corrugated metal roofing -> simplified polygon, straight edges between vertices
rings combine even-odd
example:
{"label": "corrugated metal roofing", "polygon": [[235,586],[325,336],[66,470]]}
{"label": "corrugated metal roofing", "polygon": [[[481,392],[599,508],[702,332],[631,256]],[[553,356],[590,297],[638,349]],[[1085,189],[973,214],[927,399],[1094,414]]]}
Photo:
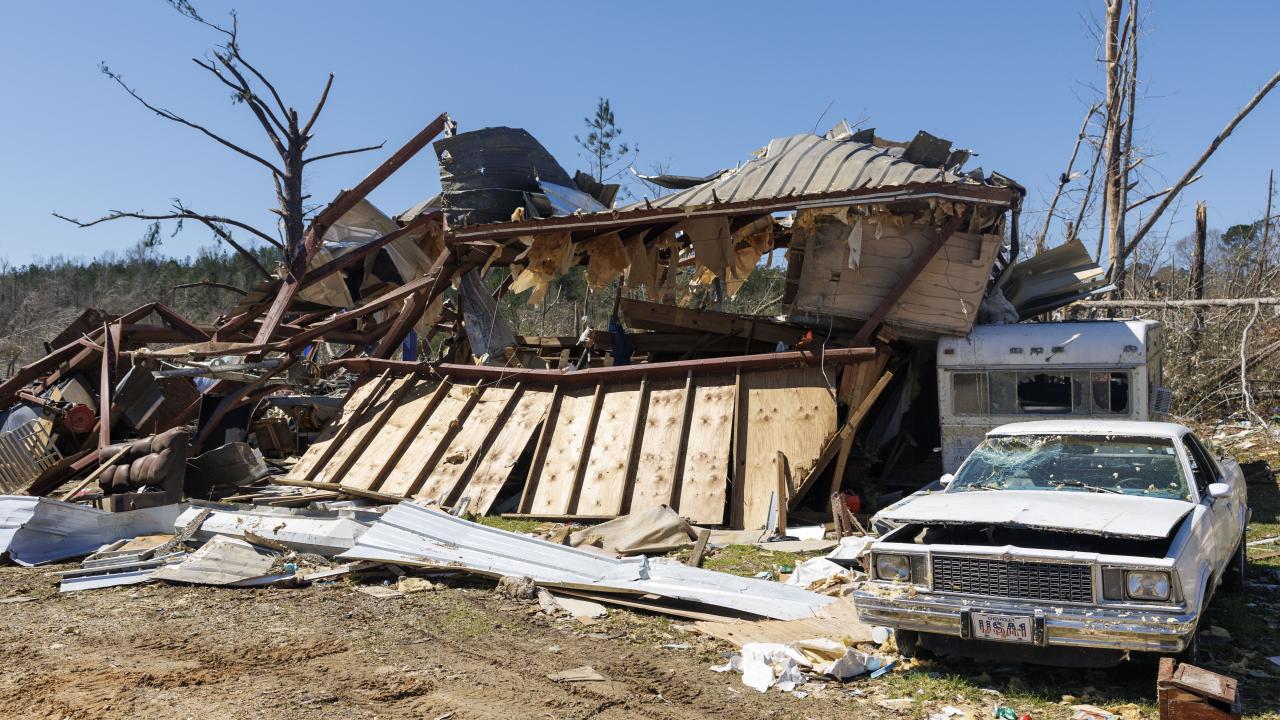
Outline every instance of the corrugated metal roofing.
{"label": "corrugated metal roofing", "polygon": [[777,619],[788,620],[812,617],[816,609],[832,602],[832,598],[797,587],[641,557],[615,558],[485,526],[404,501],[385,513],[341,558],[467,569],[490,576],[529,577],[541,585],[660,596],[708,604]]}
{"label": "corrugated metal roofing", "polygon": [[[655,208],[682,207],[842,191],[930,183],[976,184],[972,180],[939,168],[927,167],[902,159],[903,148],[877,146],[849,141],[828,140],[810,133],[771,140],[764,155],[713,181],[649,201],[649,206]],[[641,203],[625,209],[645,206]]]}

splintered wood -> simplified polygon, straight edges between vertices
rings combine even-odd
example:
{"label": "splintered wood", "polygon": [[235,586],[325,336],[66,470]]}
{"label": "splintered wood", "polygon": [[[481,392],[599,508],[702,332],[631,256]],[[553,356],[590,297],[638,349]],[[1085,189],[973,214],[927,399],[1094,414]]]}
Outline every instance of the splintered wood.
{"label": "splintered wood", "polygon": [[[552,518],[605,518],[666,505],[694,523],[760,528],[765,523],[781,456],[794,477],[801,477],[815,465],[836,428],[836,390],[840,368],[802,367],[783,369],[687,372],[680,376],[604,378],[597,382],[525,381],[518,377],[457,382],[428,374],[372,378],[350,396],[339,423],[292,468],[287,480],[334,483],[350,491],[429,500],[450,506],[467,497],[469,511],[489,513],[501,494],[511,499],[518,515]],[[877,358],[859,378],[883,365]]]}

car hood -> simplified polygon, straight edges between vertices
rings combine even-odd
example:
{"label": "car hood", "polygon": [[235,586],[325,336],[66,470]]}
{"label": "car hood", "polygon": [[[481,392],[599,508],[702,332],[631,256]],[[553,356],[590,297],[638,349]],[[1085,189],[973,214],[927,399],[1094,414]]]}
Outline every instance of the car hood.
{"label": "car hood", "polygon": [[1071,491],[1033,491],[1002,490],[988,491],[939,492],[908,499],[880,513],[879,518],[894,524],[911,523],[952,524],[994,524],[1133,538],[1163,538],[1169,536],[1173,529],[1194,507],[1190,502],[1174,499]]}

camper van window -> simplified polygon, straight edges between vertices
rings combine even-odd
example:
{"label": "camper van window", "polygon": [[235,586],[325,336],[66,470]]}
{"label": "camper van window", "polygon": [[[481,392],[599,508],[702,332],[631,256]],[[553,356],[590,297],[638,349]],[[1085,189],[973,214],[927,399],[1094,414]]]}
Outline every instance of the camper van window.
{"label": "camper van window", "polygon": [[1093,414],[1123,414],[1129,411],[1129,374],[1124,372],[1094,372],[1091,378],[1093,409]]}
{"label": "camper van window", "polygon": [[1021,413],[1034,414],[1069,414],[1076,410],[1082,395],[1075,386],[1077,384],[1071,374],[1059,374],[1022,372],[1018,373],[1017,384],[1018,409]]}
{"label": "camper van window", "polygon": [[1019,413],[1017,373],[1011,372],[992,372],[989,376],[992,415],[1014,415]]}
{"label": "camper van window", "polygon": [[987,377],[985,373],[953,373],[953,400],[954,412],[958,414],[985,414],[989,413],[988,400]]}

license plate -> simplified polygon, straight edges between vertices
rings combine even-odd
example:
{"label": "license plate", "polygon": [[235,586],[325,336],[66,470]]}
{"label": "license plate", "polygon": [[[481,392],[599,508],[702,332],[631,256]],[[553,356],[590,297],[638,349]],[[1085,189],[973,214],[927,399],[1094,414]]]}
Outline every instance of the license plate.
{"label": "license plate", "polygon": [[987,613],[971,612],[972,634],[974,639],[979,639],[1021,643],[1033,643],[1033,618],[1029,616],[1023,616]]}

